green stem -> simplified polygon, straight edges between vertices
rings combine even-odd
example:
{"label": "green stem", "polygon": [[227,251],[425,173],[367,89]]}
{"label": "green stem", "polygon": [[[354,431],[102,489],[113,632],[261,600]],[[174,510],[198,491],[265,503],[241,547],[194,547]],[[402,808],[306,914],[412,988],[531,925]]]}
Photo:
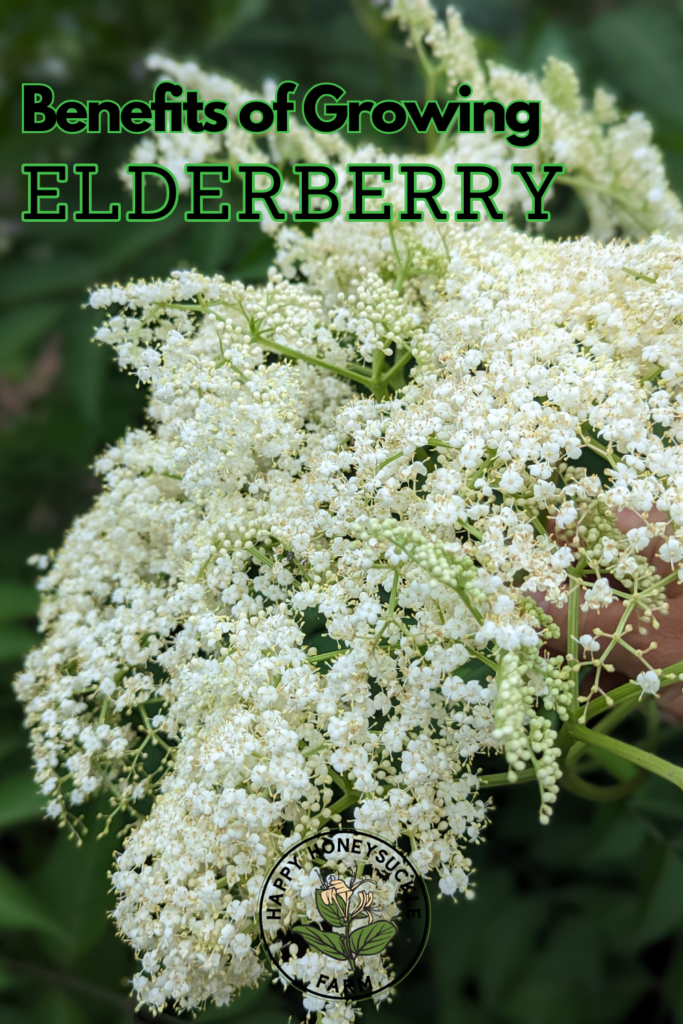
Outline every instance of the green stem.
{"label": "green stem", "polygon": [[376,349],[373,353],[371,379],[372,386],[376,387],[382,379],[382,373],[386,359],[385,353],[381,350]]}
{"label": "green stem", "polygon": [[571,737],[576,740],[611,752],[634,764],[638,767],[657,775],[671,782],[683,790],[683,768],[673,764],[651,753],[616,739],[611,736],[604,735],[577,723],[569,723],[569,732]]}
{"label": "green stem", "polygon": [[168,744],[159,736],[157,731],[152,726],[143,703],[138,706],[144,725],[148,732],[152,737],[153,744],[158,744],[169,753],[173,748]]}
{"label": "green stem", "polygon": [[579,631],[579,620],[581,593],[581,578],[571,577],[571,582],[569,591],[568,606],[567,637],[567,658],[574,664],[579,661],[579,643],[578,639]]}
{"label": "green stem", "polygon": [[327,744],[326,741],[322,743],[317,745],[317,746],[306,749],[301,752],[302,757],[306,759],[326,748]]}
{"label": "green stem", "polygon": [[621,701],[593,726],[593,730],[601,733],[605,735],[611,734],[614,730],[634,709],[638,703],[638,698],[635,693],[628,698]]}
{"label": "green stem", "polygon": [[670,665],[668,669],[661,670],[661,678],[659,682],[659,686],[670,686],[674,683],[682,682],[678,677],[683,675],[683,662],[676,662],[672,665]]}
{"label": "green stem", "polygon": [[347,808],[356,804],[360,798],[360,793],[353,789],[347,792],[338,800],[333,804],[326,808],[326,815],[329,817],[340,813]]}
{"label": "green stem", "polygon": [[380,381],[382,384],[389,385],[393,378],[398,375],[407,364],[413,356],[412,351],[406,350],[402,356],[381,376]]}
{"label": "green stem", "polygon": [[[421,38],[414,33],[411,33],[412,40],[425,76],[425,102],[435,99],[436,93],[436,81],[440,68],[432,63],[429,59],[426,52]],[[438,140],[438,137],[433,125],[430,125],[425,137],[428,152],[432,152]]]}
{"label": "green stem", "polygon": [[105,722],[107,713],[110,703],[110,697],[105,697],[101,707],[100,714],[98,720],[98,724],[102,724]]}
{"label": "green stem", "polygon": [[584,447],[585,447],[597,454],[608,462],[612,469],[616,469],[616,460],[611,455],[607,449],[592,442],[584,441]]}
{"label": "green stem", "polygon": [[262,336],[253,337],[254,343],[293,360],[300,360],[347,378],[361,384],[374,392],[371,378],[366,374],[359,371],[329,363],[322,359],[277,343]]}
{"label": "green stem", "polygon": [[[591,702],[590,695],[599,689],[600,677],[608,658],[612,651],[620,642],[629,618],[636,605],[634,600],[633,603],[626,602],[623,613],[615,631],[610,640],[605,650],[595,664],[597,665],[595,679],[590,691],[588,706],[585,707],[580,719],[585,723],[588,719],[587,712]],[[578,693],[578,676],[577,678],[577,695]]]}
{"label": "green stem", "polygon": [[384,460],[377,468],[376,473],[378,473],[384,468],[388,465],[400,458],[404,456],[403,450]]}
{"label": "green stem", "polygon": [[490,669],[495,672],[497,668],[496,663],[485,655],[471,648],[466,646],[466,648],[471,657],[480,661]]}
{"label": "green stem", "polygon": [[548,536],[548,532],[546,528],[541,521],[539,517],[535,517],[530,519],[530,523],[534,526],[540,535]]}
{"label": "green stem", "polygon": [[[622,267],[622,271],[636,279],[645,281],[653,284],[657,282],[657,276],[653,277],[634,271],[631,269],[626,267]],[[658,372],[661,372],[661,368],[658,368]]]}
{"label": "green stem", "polygon": [[[631,700],[634,696],[639,699],[642,695],[641,687],[633,683],[626,683],[612,690],[608,694],[597,697],[591,701],[586,712],[587,721],[624,701]],[[663,670],[660,682],[660,689],[680,682],[678,676],[683,670],[683,660]]]}
{"label": "green stem", "polygon": [[327,652],[323,652],[319,654],[308,656],[306,660],[310,663],[314,663],[331,659],[348,652],[348,647],[343,647],[341,648]]}
{"label": "green stem", "polygon": [[664,368],[657,364],[649,373],[642,378],[642,382],[645,383],[650,381],[654,381]]}
{"label": "green stem", "polygon": [[393,615],[397,605],[398,589],[400,574],[398,570],[395,570],[392,585],[389,602],[384,620],[380,629],[375,638],[374,647],[382,636]]}
{"label": "green stem", "polygon": [[327,770],[333,780],[342,791],[345,794],[351,791],[353,787],[348,780],[343,778],[338,772],[329,765],[328,764]]}
{"label": "green stem", "polygon": [[249,543],[245,545],[245,549],[249,555],[255,558],[263,564],[272,569],[274,563],[272,559],[270,559],[258,549],[255,545]]}
{"label": "green stem", "polygon": [[[160,307],[166,310],[170,309],[175,310],[179,309],[194,312],[205,313],[207,309],[205,305],[197,303],[181,303],[172,301],[168,302],[161,301],[152,303],[152,306]],[[219,305],[219,303],[210,303],[208,309],[213,305]]]}
{"label": "green stem", "polygon": [[648,778],[648,772],[642,769],[631,779],[611,785],[601,786],[582,778],[566,765],[559,783],[563,788],[577,796],[596,802],[609,802],[622,799],[636,791]]}
{"label": "green stem", "polygon": [[525,783],[535,781],[536,777],[536,773],[533,768],[529,768],[517,773],[517,777],[514,782],[510,782],[508,776],[508,772],[496,773],[488,775],[482,775],[478,776],[480,788],[491,788],[510,785],[516,785]]}
{"label": "green stem", "polygon": [[[569,575],[570,580],[568,602],[567,637],[567,662],[572,668],[579,663],[579,643],[578,639],[579,633],[581,589],[581,578],[578,565],[574,572]],[[575,675],[575,684],[573,690],[572,709],[572,715],[578,718],[579,708],[579,671]]]}
{"label": "green stem", "polygon": [[353,785],[348,780],[344,778],[328,764],[327,769],[333,780],[342,791],[342,796],[333,804],[328,807],[322,812],[328,819],[358,802],[361,797],[361,793],[354,789]]}

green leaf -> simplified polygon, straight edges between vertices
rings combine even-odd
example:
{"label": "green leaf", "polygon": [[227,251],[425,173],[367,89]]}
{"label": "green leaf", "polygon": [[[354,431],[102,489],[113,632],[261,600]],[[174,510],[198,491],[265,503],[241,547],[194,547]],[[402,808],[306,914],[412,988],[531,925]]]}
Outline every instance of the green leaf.
{"label": "green leaf", "polygon": [[377,954],[382,951],[395,936],[397,929],[395,923],[384,920],[378,920],[354,930],[350,936],[350,943],[352,951],[359,956],[368,956]]}
{"label": "green leaf", "polygon": [[56,963],[66,966],[73,964],[102,937],[108,926],[108,913],[113,907],[114,899],[108,878],[108,872],[112,865],[112,851],[118,844],[115,825],[106,837],[97,839],[102,823],[96,816],[96,810],[107,810],[106,802],[102,801],[90,809],[86,817],[88,832],[81,846],[76,847],[65,831],[61,832],[51,851],[51,855],[36,876],[35,887],[42,903],[53,917],[62,923],[67,934],[64,940],[58,944],[45,935],[43,942],[44,949]]}
{"label": "green leaf", "polygon": [[87,1019],[82,1008],[77,1000],[69,993],[56,989],[45,991],[36,1003],[35,1020],[53,1024],[87,1024]]}
{"label": "green leaf", "polygon": [[239,0],[229,5],[220,5],[215,9],[211,31],[212,40],[214,45],[222,44],[233,37],[245,24],[258,18],[267,10],[267,0]]}
{"label": "green leaf", "polygon": [[97,282],[103,281],[107,275],[120,266],[135,259],[147,250],[156,249],[182,228],[184,224],[177,214],[164,221],[138,224],[123,221],[109,229],[114,228],[114,234],[103,233],[104,251],[98,247],[97,261],[91,267],[90,277],[85,283],[87,287],[92,287]]}
{"label": "green leaf", "polygon": [[230,262],[239,242],[239,236],[235,222],[201,222],[194,225],[183,247],[190,265],[201,267],[204,274],[213,274]]}
{"label": "green leaf", "polygon": [[[17,984],[17,979],[16,975],[6,963],[0,957],[0,992],[3,992],[13,987]],[[2,1020],[0,1016],[0,1024]]]}
{"label": "green leaf", "polygon": [[[199,1024],[212,1024],[225,1021],[236,1021],[240,1024],[289,1024],[286,1014],[281,1010],[248,1011],[244,1015],[241,1010],[231,1013],[232,1001],[229,1006],[213,1008],[198,1015],[194,1020]],[[235,1001],[235,1008],[239,1001]],[[3,1024],[1,1018],[0,1024]]]}
{"label": "green leaf", "polygon": [[325,921],[335,927],[341,927],[344,923],[344,919],[338,907],[334,905],[327,905],[323,902],[321,890],[316,890],[316,904],[319,912]]}
{"label": "green leaf", "polygon": [[237,265],[236,274],[237,279],[247,282],[259,280],[264,276],[273,259],[273,245],[270,238],[263,236],[246,253]]}
{"label": "green leaf", "polygon": [[487,676],[491,674],[491,669],[485,664],[478,659],[474,658],[458,668],[457,673],[463,680],[468,681],[475,680],[484,685]]}
{"label": "green leaf", "polygon": [[68,290],[88,287],[97,275],[91,258],[61,253],[48,260],[12,260],[0,270],[0,301],[11,303],[34,299]]}
{"label": "green leaf", "polygon": [[250,1024],[254,1017],[254,1010],[259,1008],[270,995],[268,986],[261,983],[257,988],[242,988],[238,995],[232,997],[228,1006],[214,1006],[200,1013],[196,1019],[200,1024],[213,1024],[213,1022],[231,1021],[237,1018],[243,1019],[247,1014]]}
{"label": "green leaf", "polygon": [[27,771],[11,774],[0,781],[0,829],[4,829],[24,822],[41,818],[44,801],[37,789],[32,774]]}
{"label": "green leaf", "polygon": [[26,884],[0,864],[0,927],[15,930],[37,931],[52,936],[62,935],[62,929],[45,912]]}
{"label": "green leaf", "polygon": [[17,627],[1,627],[0,632],[0,661],[5,661],[17,658],[22,658],[33,647],[37,645],[39,638],[35,631]]}
{"label": "green leaf", "polygon": [[39,595],[34,586],[19,583],[5,582],[0,584],[0,622],[9,622],[34,616],[37,611],[39,603]]}
{"label": "green leaf", "polygon": [[26,1011],[8,1003],[0,1004],[0,1024],[35,1024],[35,1018]]}
{"label": "green leaf", "polygon": [[683,821],[683,792],[659,777],[652,775],[643,786],[632,798],[631,805],[633,809],[653,816],[671,819],[675,821]]}
{"label": "green leaf", "polygon": [[0,370],[5,371],[11,367],[14,360],[37,342],[47,340],[47,335],[63,314],[66,305],[58,302],[37,302],[14,309],[0,316]]}
{"label": "green leaf", "polygon": [[343,960],[347,959],[342,946],[342,936],[335,933],[321,931],[316,925],[299,925],[292,929],[294,933],[302,936],[310,947],[317,952],[322,953],[336,960]]}
{"label": "green leaf", "polygon": [[590,29],[590,35],[597,48],[604,67],[609,70],[627,95],[679,129],[683,126],[683,81],[680,74],[680,67],[683,56],[683,33],[680,20],[675,11],[649,4],[622,7],[601,13],[593,22]]}
{"label": "green leaf", "polygon": [[10,735],[0,739],[0,760],[5,759],[19,750],[24,750],[26,746],[24,731],[18,735]]}
{"label": "green leaf", "polygon": [[106,372],[113,359],[111,347],[93,341],[94,331],[102,320],[102,310],[84,310],[76,308],[66,320],[65,325],[64,358],[64,378],[70,393],[75,401],[84,420],[88,423],[96,423],[99,419]]}
{"label": "green leaf", "polygon": [[658,862],[648,874],[649,892],[641,923],[640,938],[643,943],[655,943],[671,932],[678,932],[683,922],[683,859],[671,849],[664,848],[658,858]]}
{"label": "green leaf", "polygon": [[591,751],[591,754],[594,759],[602,764],[618,781],[627,781],[634,777],[639,770],[631,763],[610,751],[596,749]]}

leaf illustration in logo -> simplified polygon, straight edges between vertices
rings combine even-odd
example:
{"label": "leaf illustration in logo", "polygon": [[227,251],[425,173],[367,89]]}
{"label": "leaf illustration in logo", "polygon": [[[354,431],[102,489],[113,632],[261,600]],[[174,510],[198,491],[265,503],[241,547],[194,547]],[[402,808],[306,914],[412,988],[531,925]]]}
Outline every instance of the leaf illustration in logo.
{"label": "leaf illustration in logo", "polygon": [[341,927],[344,923],[344,919],[336,903],[326,904],[323,900],[321,890],[316,890],[316,904],[319,912],[325,921],[335,927]]}
{"label": "leaf illustration in logo", "polygon": [[354,954],[358,956],[374,955],[382,951],[396,934],[397,928],[394,923],[384,920],[378,920],[352,931],[350,935],[350,945]]}
{"label": "leaf illustration in logo", "polygon": [[299,925],[291,930],[295,933],[302,936],[310,947],[317,952],[322,953],[336,960],[343,960],[347,959],[342,946],[342,936],[334,933],[324,932],[315,925]]}

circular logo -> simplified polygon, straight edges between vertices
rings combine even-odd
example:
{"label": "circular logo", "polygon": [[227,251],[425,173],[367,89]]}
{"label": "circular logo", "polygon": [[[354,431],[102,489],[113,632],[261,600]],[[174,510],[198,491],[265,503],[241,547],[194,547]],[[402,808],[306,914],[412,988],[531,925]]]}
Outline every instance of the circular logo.
{"label": "circular logo", "polygon": [[259,904],[259,926],[263,946],[274,967],[286,982],[309,995],[328,1000],[357,1001],[396,986],[414,968],[426,945],[430,923],[429,897],[423,879],[405,854],[394,845],[375,835],[349,828],[319,832],[291,846],[270,871],[262,889]]}

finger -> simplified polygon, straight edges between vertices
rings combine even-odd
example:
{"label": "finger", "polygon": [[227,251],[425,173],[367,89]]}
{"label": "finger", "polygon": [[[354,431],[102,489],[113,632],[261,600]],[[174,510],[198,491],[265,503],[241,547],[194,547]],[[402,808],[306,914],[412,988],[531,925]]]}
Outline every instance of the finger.
{"label": "finger", "polygon": [[[646,546],[639,551],[655,569],[659,576],[665,579],[677,566],[660,558],[659,552],[667,537],[672,536],[673,530],[667,513],[654,508],[644,514],[629,509],[625,509],[617,513],[616,522],[619,529],[626,535],[632,530],[640,529],[649,524],[666,524],[660,535],[651,537]],[[666,596],[671,598],[680,593],[680,582],[676,579],[666,586]]]}
{"label": "finger", "polygon": [[[611,604],[599,610],[579,610],[579,627],[577,639],[585,634],[593,634],[596,627],[606,634],[611,634],[615,632],[623,615],[624,606],[622,601],[615,599]],[[542,609],[551,616],[560,629],[560,638],[549,640],[547,646],[555,653],[566,653],[568,638],[568,601],[563,607],[559,608],[549,602],[545,595],[536,591],[532,596]],[[609,637],[596,637],[600,645],[600,653],[603,653],[609,642]],[[582,588],[580,600],[583,604],[586,588]]]}
{"label": "finger", "polygon": [[[625,673],[631,680],[649,667],[657,669],[665,668],[683,659],[683,592],[670,601],[667,615],[657,614],[658,628],[643,620],[637,611],[633,612],[626,625],[632,627],[623,634],[623,639],[631,647],[642,654],[641,658],[629,651],[621,644],[617,644],[610,653],[607,660],[615,670]],[[580,650],[580,657],[587,659],[603,655],[613,635],[617,630],[625,608],[623,601],[616,600],[601,610],[580,610],[578,637],[588,634],[595,637],[601,649],[591,655]],[[567,653],[567,636],[568,605],[558,608],[550,604],[543,594],[535,593],[534,598],[544,611],[551,615],[560,629],[560,637],[548,642],[547,646],[555,653]],[[607,636],[595,636],[596,629]],[[584,591],[580,597],[583,603]]]}
{"label": "finger", "polygon": [[[654,508],[643,514],[631,509],[625,509],[616,513],[616,525],[625,536],[632,530],[638,530],[653,524],[662,524],[661,535],[652,536],[644,548],[636,548],[637,552],[645,557],[661,578],[667,578],[678,565],[660,558],[658,554],[667,537],[672,536],[673,532],[668,513]],[[554,518],[550,517],[547,526],[549,534],[560,543],[565,544],[575,551],[579,545],[574,526],[565,531],[557,531]],[[681,581],[676,579],[668,584],[665,589],[666,597],[671,598],[680,593]],[[635,547],[639,537],[631,535]]]}

